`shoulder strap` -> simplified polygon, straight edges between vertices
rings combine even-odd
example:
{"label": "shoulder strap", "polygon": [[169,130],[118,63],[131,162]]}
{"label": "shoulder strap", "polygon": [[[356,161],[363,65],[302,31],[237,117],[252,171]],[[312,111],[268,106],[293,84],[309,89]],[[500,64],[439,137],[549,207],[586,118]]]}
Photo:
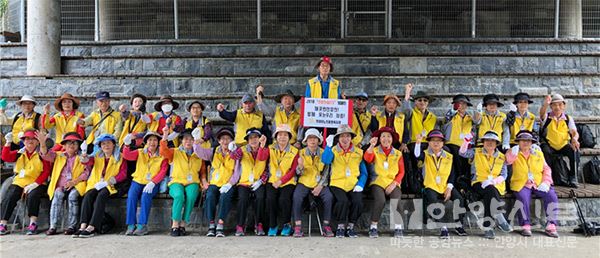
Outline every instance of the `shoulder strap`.
{"label": "shoulder strap", "polygon": [[360,117],[358,113],[356,112],[354,112],[354,114],[357,119],[358,124],[360,129],[361,129],[362,134],[364,135],[366,134],[366,130],[364,129],[360,120]]}
{"label": "shoulder strap", "polygon": [[14,125],[18,119],[18,118],[22,113],[23,112],[18,112],[13,118],[12,124],[11,127],[14,127]]}

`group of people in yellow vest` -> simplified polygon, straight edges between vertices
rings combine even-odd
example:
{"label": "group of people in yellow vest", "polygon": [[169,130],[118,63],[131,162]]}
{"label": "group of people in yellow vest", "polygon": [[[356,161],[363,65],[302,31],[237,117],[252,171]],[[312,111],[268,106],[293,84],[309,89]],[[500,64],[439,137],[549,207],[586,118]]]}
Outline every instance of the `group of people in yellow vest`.
{"label": "group of people in yellow vest", "polygon": [[[63,200],[67,199],[67,226],[63,234],[84,238],[92,237],[101,230],[107,202],[110,197],[127,194],[126,235],[146,235],[152,200],[159,192],[167,192],[173,198],[171,236],[184,236],[199,194],[204,192],[203,211],[209,225],[207,236],[225,237],[225,224],[234,196],[238,198],[236,236],[245,236],[248,223],[258,235],[303,237],[302,217],[305,207],[320,204],[323,218],[322,232],[325,237],[358,237],[355,225],[362,213],[364,189],[368,188],[373,199],[368,236],[379,237],[378,224],[388,197],[396,205],[394,215],[402,214],[399,202],[402,192],[422,194],[425,207],[451,200],[459,207],[465,207],[464,191],[477,195],[484,205],[483,231],[486,238],[495,238],[494,226],[509,233],[513,229],[504,216],[501,198],[510,189],[522,205],[522,211],[517,213],[522,235],[531,236],[529,206],[532,194],[542,198],[547,215],[545,233],[558,238],[556,227],[557,198],[553,188],[552,172],[545,160],[558,155],[569,156],[573,172],[575,152],[579,147],[578,136],[573,119],[564,113],[566,100],[558,94],[547,97],[542,105],[539,118],[527,109],[532,99],[527,93],[516,93],[509,113],[498,111],[504,105],[495,94],[487,94],[474,111],[470,98],[462,94],[455,96],[442,124],[427,106],[434,99],[422,90],[412,95],[413,84],[406,86],[403,100],[392,94],[385,96],[381,112],[375,104],[368,108],[369,96],[364,92],[355,95],[351,126],[343,125],[324,134],[322,128],[303,128],[300,124],[300,113],[294,105],[301,99],[290,90],[276,96],[276,107],[264,103],[263,86],[256,87],[256,96],[244,95],[239,110],[228,111],[222,103],[215,106],[220,117],[234,124],[233,128],[225,127],[213,132],[212,123],[202,114],[206,107],[200,100],[187,104],[188,117],[184,118],[175,113],[180,104],[167,94],[154,105],[154,112],[146,112],[147,96],[135,93],[128,104],[113,110],[109,92],[97,92],[96,98],[97,109],[87,116],[78,111],[81,101],[67,92],[54,102],[55,114],[50,114],[50,105],[44,105],[42,114],[34,112],[37,101],[31,96],[23,96],[16,104],[22,109],[9,120],[1,109],[0,121],[12,125],[12,131],[6,134],[1,159],[6,162],[14,162],[14,178],[1,203],[0,236],[8,233],[7,223],[20,199],[26,204],[29,218],[28,234],[37,234],[40,197],[46,192],[51,200],[48,235],[58,234],[58,224],[63,213]],[[329,57],[322,57],[315,67],[319,74],[307,82],[304,96],[312,98],[346,98],[339,81],[332,77],[333,63]],[[402,237],[404,233],[402,218],[394,218],[392,237]],[[463,213],[451,225],[458,236],[468,235],[462,226]],[[247,222],[248,208],[254,205],[254,222]],[[572,172],[567,185],[577,187],[577,176]],[[448,238],[450,230],[443,225],[439,237]],[[48,131],[54,128],[54,145],[50,146]]]}

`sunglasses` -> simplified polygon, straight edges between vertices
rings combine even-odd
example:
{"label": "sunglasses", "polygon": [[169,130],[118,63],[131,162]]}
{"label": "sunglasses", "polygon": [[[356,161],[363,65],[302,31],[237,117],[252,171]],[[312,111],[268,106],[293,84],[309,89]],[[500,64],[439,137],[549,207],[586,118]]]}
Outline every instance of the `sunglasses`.
{"label": "sunglasses", "polygon": [[415,100],[417,102],[428,102],[429,100],[425,98],[420,98]]}

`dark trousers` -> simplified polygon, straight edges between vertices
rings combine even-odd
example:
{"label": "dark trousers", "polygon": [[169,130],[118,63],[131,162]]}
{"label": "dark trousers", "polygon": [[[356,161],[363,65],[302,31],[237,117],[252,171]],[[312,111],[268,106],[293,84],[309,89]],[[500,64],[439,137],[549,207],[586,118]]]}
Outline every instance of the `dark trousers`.
{"label": "dark trousers", "polygon": [[[9,220],[18,202],[21,198],[24,189],[16,185],[12,184],[8,188],[2,201],[1,208],[1,216],[0,216],[2,220]],[[40,198],[42,194],[46,192],[46,185],[40,185],[29,193],[26,198],[27,198],[27,209],[29,217],[33,216],[37,217],[39,213]]]}
{"label": "dark trousers", "polygon": [[291,223],[292,196],[294,189],[294,185],[289,185],[282,187],[278,188],[274,188],[271,183],[268,183],[266,187],[266,205],[267,212],[269,216],[269,228],[274,228],[278,226],[278,218],[282,218],[282,223]]}
{"label": "dark trousers", "polygon": [[569,160],[569,165],[568,178],[566,178],[562,175],[553,175],[553,178],[560,178],[560,182],[554,182],[559,185],[564,185],[570,182],[577,183],[577,177],[575,173],[577,168],[576,167],[576,161],[575,152],[570,144],[565,145],[562,149],[556,150],[546,143],[542,143],[541,148],[547,163],[550,164],[553,159],[562,158],[563,156],[567,156]]}
{"label": "dark trousers", "polygon": [[[300,183],[296,185],[293,195],[293,210],[294,220],[302,220],[302,212],[303,204],[305,199],[309,194],[312,195],[311,190],[312,192],[313,188],[308,188]],[[323,204],[323,221],[331,221],[332,208],[333,202],[333,196],[328,187],[324,186],[320,192],[319,197]]]}
{"label": "dark trousers", "polygon": [[[439,203],[443,205],[444,195],[437,192],[429,188],[425,188],[423,195],[424,200],[425,210],[427,217],[430,217],[427,208],[428,205]],[[453,188],[451,192],[451,196],[450,200],[454,202],[459,202],[459,207],[464,210],[464,201],[462,197],[456,188]],[[453,216],[454,222],[462,222],[465,214],[461,213],[457,216]],[[440,220],[433,218],[434,221],[437,222]]]}
{"label": "dark trousers", "polygon": [[333,212],[337,222],[340,224],[345,224],[346,220],[349,223],[355,224],[360,216],[362,211],[363,205],[363,196],[362,192],[355,192],[351,191],[347,192],[337,187],[330,187],[331,193],[333,194],[335,201]]}
{"label": "dark trousers", "polygon": [[90,225],[99,230],[104,216],[105,208],[107,202],[111,194],[106,187],[99,191],[95,189],[92,189],[85,193],[83,199],[82,203],[81,218],[80,220],[82,224],[86,224]]}
{"label": "dark trousers", "polygon": [[237,214],[237,225],[241,226],[245,225],[246,221],[247,214],[251,199],[254,198],[254,202],[255,222],[256,224],[264,222],[265,204],[265,192],[266,186],[262,185],[255,191],[253,192],[250,187],[239,185],[237,188],[238,195]]}
{"label": "dark trousers", "polygon": [[494,219],[493,215],[494,217],[498,213],[496,208],[501,208],[496,206],[493,212],[492,210],[492,200],[496,200],[496,203],[500,203],[500,194],[496,187],[492,185],[487,186],[486,188],[482,188],[480,183],[475,183],[472,188],[474,192],[480,196],[483,201],[484,207],[484,215],[486,219],[483,224],[484,227],[489,227],[491,223]]}
{"label": "dark trousers", "polygon": [[456,179],[455,186],[463,190],[469,190],[471,182],[471,167],[469,163],[469,160],[459,155],[460,146],[450,144],[445,145],[453,156],[453,168],[456,175]]}
{"label": "dark trousers", "polygon": [[[386,202],[386,196],[385,189],[380,186],[376,185],[369,186],[374,200],[372,209],[371,218],[371,222],[378,222],[380,218]],[[399,201],[401,197],[401,189],[398,187],[396,187],[389,196],[391,200],[397,201],[396,211],[401,215],[401,206]],[[398,218],[395,218],[395,222],[399,222]]]}

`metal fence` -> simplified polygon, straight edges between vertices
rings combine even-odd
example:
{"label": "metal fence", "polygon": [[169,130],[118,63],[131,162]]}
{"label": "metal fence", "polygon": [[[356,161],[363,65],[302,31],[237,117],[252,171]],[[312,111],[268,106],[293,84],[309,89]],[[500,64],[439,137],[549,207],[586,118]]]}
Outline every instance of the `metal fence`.
{"label": "metal fence", "polygon": [[[402,39],[473,38],[558,38],[568,35],[564,30],[577,18],[582,25],[582,35],[586,38],[600,38],[600,0],[403,0],[187,0],[61,0],[61,26],[63,40],[95,40],[172,39],[291,39],[387,38]],[[26,0],[9,0],[9,7],[4,19],[6,32],[25,32]],[[573,7],[577,1],[579,10]]]}

